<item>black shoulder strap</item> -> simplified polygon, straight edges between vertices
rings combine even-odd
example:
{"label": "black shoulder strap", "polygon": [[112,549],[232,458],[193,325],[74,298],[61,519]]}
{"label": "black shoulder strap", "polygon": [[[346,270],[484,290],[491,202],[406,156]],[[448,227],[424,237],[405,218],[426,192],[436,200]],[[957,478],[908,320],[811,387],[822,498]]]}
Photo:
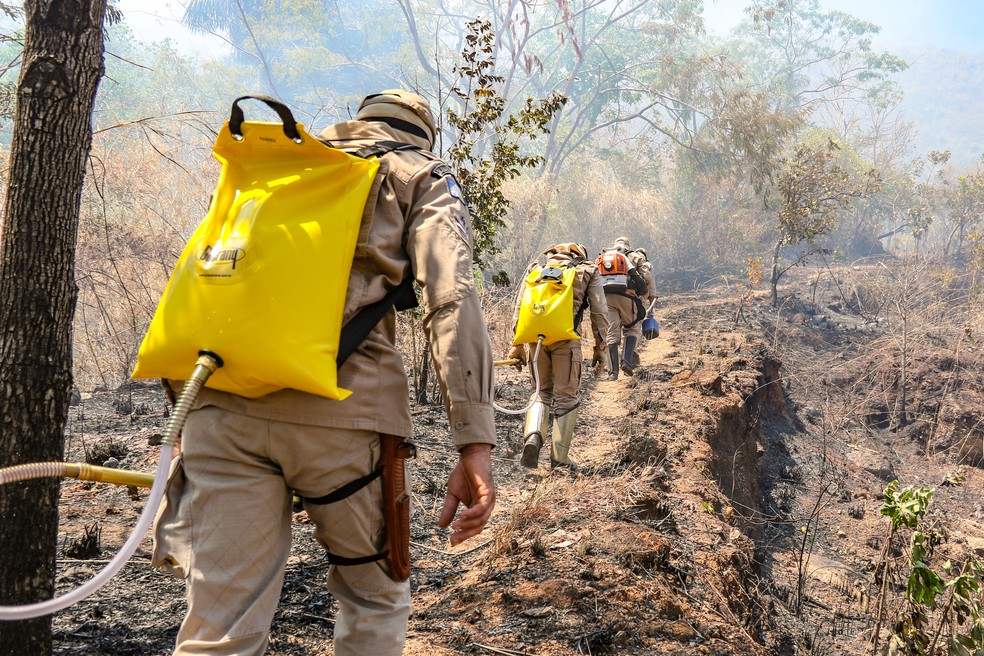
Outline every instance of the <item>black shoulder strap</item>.
{"label": "black shoulder strap", "polygon": [[423,150],[418,146],[396,141],[387,140],[381,141],[352,152],[355,155],[364,158],[368,158],[374,156],[380,156],[389,152],[407,150]]}
{"label": "black shoulder strap", "polygon": [[[342,327],[339,343],[339,350],[336,359],[336,368],[340,369],[349,356],[356,350],[382,318],[395,306],[397,310],[405,310],[417,307],[418,303],[413,287],[413,278],[411,274],[378,301],[362,308]],[[392,151],[409,150],[422,150],[417,146],[387,139],[362,148],[351,153],[362,158],[377,157]]]}
{"label": "black shoulder strap", "polygon": [[628,324],[623,324],[623,328],[630,328],[641,321],[645,318],[645,307],[638,296],[632,296],[628,297],[633,300],[636,313],[635,314],[635,320]]}
{"label": "black shoulder strap", "polygon": [[580,306],[575,314],[574,321],[574,325],[575,331],[579,333],[579,328],[583,319],[585,310],[589,304],[587,292],[585,296]]}
{"label": "black shoulder strap", "polygon": [[419,306],[413,287],[413,276],[408,276],[397,286],[392,289],[381,300],[361,308],[342,328],[339,343],[339,350],[336,359],[336,367],[340,368],[347,359],[359,346],[383,317],[395,306],[397,310],[406,310]]}

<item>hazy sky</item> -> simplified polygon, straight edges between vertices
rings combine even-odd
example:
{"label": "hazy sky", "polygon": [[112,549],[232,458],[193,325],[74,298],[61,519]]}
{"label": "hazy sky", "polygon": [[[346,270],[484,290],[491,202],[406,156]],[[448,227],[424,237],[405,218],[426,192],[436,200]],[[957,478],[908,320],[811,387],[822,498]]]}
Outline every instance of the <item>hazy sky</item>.
{"label": "hazy sky", "polygon": [[181,25],[181,18],[188,0],[117,0],[116,6],[123,11],[126,24],[134,31],[138,38],[146,42],[151,42],[169,38],[179,43],[182,48],[203,54],[219,57],[227,52],[227,47],[221,39],[207,35],[193,34]]}
{"label": "hazy sky", "polygon": [[187,2],[180,2],[176,0],[118,0],[115,5],[123,11],[127,23],[144,38],[165,37],[169,31],[180,29],[179,22]]}
{"label": "hazy sky", "polygon": [[[824,9],[842,11],[880,26],[882,30],[875,42],[876,49],[921,48],[931,47],[984,53],[984,0],[820,0]],[[732,27],[744,17],[743,10],[749,0],[705,0],[705,16],[709,29],[720,33]]]}
{"label": "hazy sky", "polygon": [[[932,47],[984,53],[984,0],[821,0],[821,6],[826,9],[843,11],[883,27],[875,43],[877,50],[907,49]],[[180,18],[187,0],[118,0],[117,4],[124,12],[127,22],[142,40],[153,41],[168,36],[179,41],[182,45],[205,51],[222,48],[218,39],[198,35],[191,37],[180,25]],[[735,26],[745,16],[743,9],[750,0],[705,0],[705,15],[709,30],[720,34]]]}

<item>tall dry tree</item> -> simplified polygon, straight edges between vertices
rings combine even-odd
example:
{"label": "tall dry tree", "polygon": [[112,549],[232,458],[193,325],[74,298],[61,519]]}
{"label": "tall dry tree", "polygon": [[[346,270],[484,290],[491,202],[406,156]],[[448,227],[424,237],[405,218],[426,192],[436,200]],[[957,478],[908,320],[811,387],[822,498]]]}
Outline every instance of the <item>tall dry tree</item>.
{"label": "tall dry tree", "polygon": [[[77,296],[74,274],[75,252],[83,178],[92,139],[91,115],[97,86],[103,71],[103,26],[107,0],[28,0],[24,3],[25,44],[18,88],[10,166],[0,242],[0,346],[0,466],[63,459],[63,432],[68,412],[72,366],[71,327]],[[0,603],[7,605],[35,602],[53,596],[56,564],[58,481],[39,480],[0,487],[0,554],[4,554],[0,580]],[[21,622],[0,622],[0,656],[46,656],[52,653],[50,616]]]}

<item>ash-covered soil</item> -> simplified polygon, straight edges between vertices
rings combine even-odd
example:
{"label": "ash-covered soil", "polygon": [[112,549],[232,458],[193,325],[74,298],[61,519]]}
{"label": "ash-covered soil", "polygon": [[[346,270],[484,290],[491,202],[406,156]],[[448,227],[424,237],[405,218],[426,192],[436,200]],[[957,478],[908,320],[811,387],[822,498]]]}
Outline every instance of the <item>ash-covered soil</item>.
{"label": "ash-covered soil", "polygon": [[[414,411],[418,457],[413,465],[413,610],[406,652],[409,656],[464,654],[788,655],[865,653],[875,621],[876,571],[888,531],[880,494],[891,480],[934,488],[932,520],[947,530],[940,554],[984,557],[984,507],[982,503],[980,370],[976,342],[955,346],[943,336],[908,353],[907,405],[900,414],[894,326],[852,306],[845,280],[823,285],[807,275],[789,280],[778,312],[760,293],[739,311],[738,291],[720,281],[662,296],[657,308],[663,335],[642,345],[640,372],[616,381],[594,378],[585,362],[584,397],[571,456],[582,465],[578,476],[550,471],[547,447],[535,472],[518,466],[523,418],[499,415],[495,466],[499,501],[487,532],[454,549],[436,522],[453,458],[440,405],[416,405]],[[150,537],[107,587],[54,617],[57,655],[168,655],[185,607],[182,583],[149,567]],[[66,442],[70,461],[116,459],[123,468],[153,472],[158,450],[149,444],[166,423],[167,404],[156,385],[134,383],[119,391],[86,391],[72,411]],[[138,518],[148,491],[68,480],[63,485],[59,591],[64,591],[91,577],[117,550]],[[325,590],[326,563],[303,512],[294,515],[294,544],[268,655],[313,656],[331,653],[334,602]],[[530,391],[526,374],[502,367],[496,372],[500,403],[521,407]],[[842,273],[863,289],[864,277]]]}

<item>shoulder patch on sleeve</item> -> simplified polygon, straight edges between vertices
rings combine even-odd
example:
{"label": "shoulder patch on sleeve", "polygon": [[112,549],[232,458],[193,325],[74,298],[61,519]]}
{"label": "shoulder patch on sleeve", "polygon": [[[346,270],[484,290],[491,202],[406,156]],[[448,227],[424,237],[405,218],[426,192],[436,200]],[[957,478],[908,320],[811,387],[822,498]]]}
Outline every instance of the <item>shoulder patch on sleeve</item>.
{"label": "shoulder patch on sleeve", "polygon": [[436,178],[441,178],[447,176],[453,176],[453,169],[448,165],[443,163],[435,167],[430,174]]}
{"label": "shoulder patch on sleeve", "polygon": [[463,202],[462,194],[462,190],[459,184],[455,178],[453,176],[445,178],[447,185],[449,194],[455,198],[459,201]]}

